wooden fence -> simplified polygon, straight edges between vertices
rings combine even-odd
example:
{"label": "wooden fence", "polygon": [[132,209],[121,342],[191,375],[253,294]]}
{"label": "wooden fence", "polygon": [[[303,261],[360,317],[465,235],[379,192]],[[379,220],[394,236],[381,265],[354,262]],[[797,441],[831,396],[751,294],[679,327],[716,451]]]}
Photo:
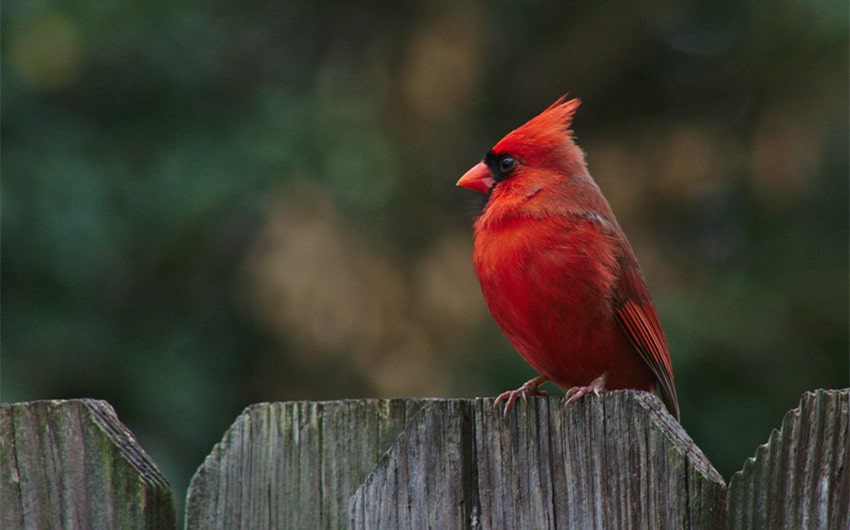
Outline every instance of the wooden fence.
{"label": "wooden fence", "polygon": [[[850,528],[849,389],[809,392],[727,486],[703,454],[655,396],[641,392],[608,392],[600,398],[584,398],[564,412],[557,398],[538,398],[518,403],[505,423],[488,399],[462,400],[397,399],[256,404],[244,410],[199,468],[190,485],[186,505],[186,528],[652,528]],[[0,523],[5,528],[175,528],[175,516],[169,484],[106,402],[83,399],[3,404],[0,413]]]}

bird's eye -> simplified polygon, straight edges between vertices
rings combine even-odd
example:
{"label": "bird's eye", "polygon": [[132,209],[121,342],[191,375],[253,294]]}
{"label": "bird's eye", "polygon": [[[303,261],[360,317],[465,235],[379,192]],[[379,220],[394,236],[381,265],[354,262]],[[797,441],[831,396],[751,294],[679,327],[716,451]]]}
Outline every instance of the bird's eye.
{"label": "bird's eye", "polygon": [[499,168],[502,173],[507,173],[511,171],[514,167],[517,161],[513,157],[507,156],[503,156],[499,161]]}

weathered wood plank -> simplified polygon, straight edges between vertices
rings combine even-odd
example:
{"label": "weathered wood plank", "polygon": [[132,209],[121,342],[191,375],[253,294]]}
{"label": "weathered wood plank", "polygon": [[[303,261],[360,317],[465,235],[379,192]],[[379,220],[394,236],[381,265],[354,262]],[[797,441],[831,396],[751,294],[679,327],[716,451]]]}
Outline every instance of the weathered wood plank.
{"label": "weathered wood plank", "polygon": [[120,422],[111,406],[103,401],[80,399],[63,401],[40,401],[3,404],[0,409],[0,524],[4,528],[175,528],[175,516],[170,487],[152,460],[138,444],[131,432]]}
{"label": "weathered wood plank", "polygon": [[780,430],[772,432],[767,443],[758,448],[754,457],[747,460],[742,471],[737,472],[730,481],[728,495],[729,529],[793,528],[850,529],[850,408],[850,389],[836,390],[819,390],[804,394],[798,407],[785,414]]}
{"label": "weathered wood plank", "polygon": [[518,402],[506,425],[490,399],[433,401],[420,413],[419,419],[406,430],[350,500],[350,528],[720,528],[725,522],[725,483],[657,397],[641,392],[608,392],[600,398],[582,399],[564,412],[558,399],[531,399],[527,405]]}
{"label": "weathered wood plank", "polygon": [[186,511],[186,528],[344,528],[347,523],[348,500],[407,424],[428,401],[419,399],[357,400],[326,402],[265,403],[250,406],[239,416],[193,477],[189,488]]}

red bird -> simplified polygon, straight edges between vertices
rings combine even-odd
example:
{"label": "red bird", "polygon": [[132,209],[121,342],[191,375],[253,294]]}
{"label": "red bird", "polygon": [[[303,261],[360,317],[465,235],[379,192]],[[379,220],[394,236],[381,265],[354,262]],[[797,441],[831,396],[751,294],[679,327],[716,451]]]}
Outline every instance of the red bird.
{"label": "red bird", "polygon": [[679,410],[668,346],[650,295],[631,247],[605,198],[587,170],[582,150],[574,142],[570,125],[581,101],[562,97],[539,115],[501,139],[480,162],[464,174],[456,184],[489,196],[474,226],[473,262],[485,299],[493,317],[522,357],[541,375],[497,397],[496,402],[506,401],[506,414],[517,398],[545,394],[537,387],[549,380],[567,391],[567,405],[590,391],[596,394],[605,389],[640,389],[659,394],[671,414],[678,419]]}

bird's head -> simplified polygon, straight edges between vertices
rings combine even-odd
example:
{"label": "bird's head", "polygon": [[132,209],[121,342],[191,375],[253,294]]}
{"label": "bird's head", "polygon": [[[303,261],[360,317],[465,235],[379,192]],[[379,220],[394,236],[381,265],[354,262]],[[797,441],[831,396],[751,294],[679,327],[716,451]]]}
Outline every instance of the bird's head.
{"label": "bird's head", "polygon": [[457,185],[488,195],[497,191],[502,195],[519,197],[532,195],[551,182],[560,182],[576,174],[586,174],[583,154],[573,141],[573,136],[570,128],[574,114],[581,101],[577,99],[566,100],[565,95],[544,111],[504,137],[485,155],[484,159],[469,170],[458,180]]}

